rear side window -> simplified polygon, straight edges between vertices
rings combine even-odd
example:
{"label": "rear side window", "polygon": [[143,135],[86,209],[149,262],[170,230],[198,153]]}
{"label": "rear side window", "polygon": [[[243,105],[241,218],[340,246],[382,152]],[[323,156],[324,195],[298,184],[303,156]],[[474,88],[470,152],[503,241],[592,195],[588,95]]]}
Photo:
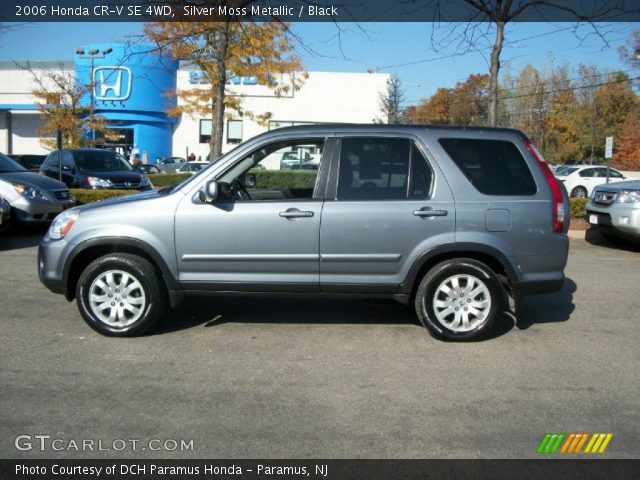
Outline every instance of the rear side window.
{"label": "rear side window", "polygon": [[486,195],[518,196],[535,194],[537,190],[535,182],[525,160],[520,152],[512,142],[497,140],[469,139],[444,138],[439,140],[440,144],[458,167],[478,191]]}
{"label": "rear side window", "polygon": [[338,200],[393,200],[411,198],[428,198],[432,181],[432,173],[424,156],[411,140],[396,138],[343,138],[341,147],[338,186]]}

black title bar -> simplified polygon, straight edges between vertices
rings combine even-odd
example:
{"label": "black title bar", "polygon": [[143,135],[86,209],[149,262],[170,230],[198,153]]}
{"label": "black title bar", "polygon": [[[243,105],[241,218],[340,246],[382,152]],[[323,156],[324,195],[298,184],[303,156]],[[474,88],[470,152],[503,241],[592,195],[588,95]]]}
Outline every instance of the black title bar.
{"label": "black title bar", "polygon": [[450,479],[462,480],[467,479],[541,479],[584,480],[610,478],[621,480],[636,478],[640,467],[640,460],[575,460],[541,459],[537,460],[156,460],[0,460],[0,479],[5,480],[73,480],[102,479],[147,480],[166,479],[195,480],[234,479],[253,480],[263,479],[357,480]]}
{"label": "black title bar", "polygon": [[477,1],[457,0],[101,0],[2,0],[0,7],[0,22],[114,22],[175,21],[219,21],[348,22],[482,22],[490,21],[526,22],[635,22],[640,21],[640,2],[633,0],[516,0],[510,2],[501,2],[498,8],[496,0]]}

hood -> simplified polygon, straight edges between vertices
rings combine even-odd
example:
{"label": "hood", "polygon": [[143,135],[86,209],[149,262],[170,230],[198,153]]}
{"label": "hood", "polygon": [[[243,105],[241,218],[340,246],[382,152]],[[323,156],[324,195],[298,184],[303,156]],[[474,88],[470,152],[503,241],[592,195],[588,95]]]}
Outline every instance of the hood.
{"label": "hood", "polygon": [[640,181],[636,179],[637,180],[628,180],[620,182],[615,182],[607,184],[606,183],[598,185],[596,188],[600,190],[604,189],[609,191],[632,190],[640,190]]}
{"label": "hood", "polygon": [[149,191],[128,195],[106,199],[77,207],[78,210],[83,211],[92,210],[104,207],[149,200],[164,196],[165,194],[155,190],[149,190]]}
{"label": "hood", "polygon": [[89,176],[105,179],[110,181],[113,183],[117,183],[130,182],[136,184],[140,183],[141,179],[141,174],[136,171],[117,171],[105,172],[81,171],[82,174]]}
{"label": "hood", "polygon": [[67,190],[67,186],[61,182],[45,176],[25,171],[26,172],[22,172],[0,173],[0,180],[4,180],[15,185],[21,184],[37,188],[44,191],[63,190]]}

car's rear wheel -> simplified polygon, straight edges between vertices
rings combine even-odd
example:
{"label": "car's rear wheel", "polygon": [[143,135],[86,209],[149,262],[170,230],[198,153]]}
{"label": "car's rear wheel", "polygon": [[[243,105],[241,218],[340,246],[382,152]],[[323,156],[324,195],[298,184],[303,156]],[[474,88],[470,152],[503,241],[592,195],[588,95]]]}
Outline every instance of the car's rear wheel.
{"label": "car's rear wheel", "polygon": [[431,334],[437,338],[460,341],[477,339],[491,330],[503,309],[505,294],[503,287],[494,272],[484,264],[473,259],[461,258],[447,260],[433,267],[423,278],[416,292],[415,307],[418,318]]}
{"label": "car's rear wheel", "polygon": [[98,258],[87,266],[79,278],[76,290],[79,311],[89,325],[101,334],[112,336],[132,336],[142,334],[153,326],[161,316],[164,306],[164,298],[158,274],[152,265],[145,259],[132,254],[111,254]]}
{"label": "car's rear wheel", "polygon": [[588,194],[587,189],[581,186],[580,186],[573,188],[571,192],[571,197],[578,198],[586,198]]}

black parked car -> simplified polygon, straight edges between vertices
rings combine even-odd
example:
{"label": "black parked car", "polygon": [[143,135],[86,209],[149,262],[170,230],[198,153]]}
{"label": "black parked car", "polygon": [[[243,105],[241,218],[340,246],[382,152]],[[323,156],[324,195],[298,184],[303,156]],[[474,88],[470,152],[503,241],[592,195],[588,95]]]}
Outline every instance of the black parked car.
{"label": "black parked car", "polygon": [[68,186],[72,188],[105,189],[124,189],[151,190],[153,186],[147,177],[132,166],[121,155],[109,150],[84,148],[86,149],[67,149],[50,153],[40,169],[40,173],[49,177],[59,179],[59,164],[62,163],[62,181]]}
{"label": "black parked car", "polygon": [[28,170],[35,172],[39,171],[47,155],[25,154],[13,154],[8,156]]}

